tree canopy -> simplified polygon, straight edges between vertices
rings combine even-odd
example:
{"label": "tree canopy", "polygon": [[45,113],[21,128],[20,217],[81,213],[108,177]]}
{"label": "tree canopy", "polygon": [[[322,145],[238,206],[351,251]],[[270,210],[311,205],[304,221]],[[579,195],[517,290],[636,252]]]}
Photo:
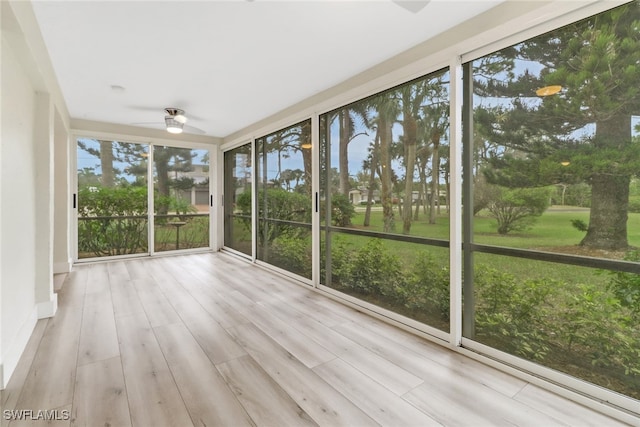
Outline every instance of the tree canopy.
{"label": "tree canopy", "polygon": [[627,210],[630,179],[640,173],[640,141],[632,125],[632,117],[640,115],[640,4],[634,2],[542,35],[474,61],[474,124],[479,137],[500,147],[489,159],[485,172],[490,182],[512,187],[537,187],[570,180],[590,184],[592,191],[590,221],[582,245],[605,249],[627,249]]}

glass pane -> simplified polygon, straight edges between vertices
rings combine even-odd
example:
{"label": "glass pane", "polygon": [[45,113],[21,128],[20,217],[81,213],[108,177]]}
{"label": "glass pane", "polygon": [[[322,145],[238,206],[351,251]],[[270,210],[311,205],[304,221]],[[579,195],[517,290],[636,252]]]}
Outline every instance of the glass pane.
{"label": "glass pane", "polygon": [[420,244],[332,232],[331,241],[327,244],[327,233],[322,233],[322,241],[332,254],[328,265],[324,250],[322,254],[323,278],[329,270],[331,274],[331,288],[449,333],[449,303],[450,299],[449,282],[449,249]]}
{"label": "glass pane", "polygon": [[154,148],[153,158],[154,166],[155,243],[154,250],[157,252],[173,250],[209,247],[209,151],[205,150],[162,146]]}
{"label": "glass pane", "polygon": [[252,169],[251,144],[247,144],[224,153],[225,177],[224,207],[225,217],[225,226],[224,245],[239,251],[248,255],[252,255],[251,197]]}
{"label": "glass pane", "polygon": [[638,67],[640,43],[640,3],[635,2],[523,42],[479,59],[473,62],[474,147],[474,238],[477,243],[609,258],[622,258],[629,246],[640,246],[640,182],[637,177],[640,172],[640,67]]}
{"label": "glass pane", "polygon": [[[465,222],[473,227],[473,243],[582,256],[586,266],[597,257],[635,263],[640,262],[640,181],[640,25],[640,3],[633,2],[479,58],[470,64],[472,76],[473,134],[464,144],[473,151],[473,167],[467,171],[473,178],[473,216]],[[499,349],[639,399],[640,369],[638,353],[640,346],[640,304],[638,275],[560,264],[561,260],[550,262],[472,252],[473,269],[464,273],[468,291],[473,288],[474,313],[465,317],[465,336]]]}
{"label": "glass pane", "polygon": [[148,147],[144,145],[114,141],[80,138],[77,141],[78,215],[78,258],[88,258],[143,253],[148,253],[147,204],[147,167]]}
{"label": "glass pane", "polygon": [[306,121],[256,140],[256,176],[258,192],[257,199],[257,259],[264,261],[307,278],[311,278],[311,211],[312,207],[311,186],[311,144],[310,121]]}
{"label": "glass pane", "polygon": [[640,314],[635,306],[618,298],[638,285],[638,276],[630,273],[597,272],[592,269],[531,260],[475,253],[474,281],[476,305],[475,310],[475,340],[512,354],[544,365],[636,398],[640,398],[640,359],[637,352],[640,347]]}
{"label": "glass pane", "polygon": [[[449,238],[449,143],[448,139],[449,113],[449,72],[443,70],[326,114],[320,118],[321,223],[326,230],[321,249],[324,258],[320,281],[324,284],[439,328],[448,331],[448,320],[440,317],[440,311],[448,312],[448,250],[429,246],[429,241],[422,244],[403,242],[394,235],[416,236],[440,240],[446,245]],[[359,289],[351,283],[359,276],[376,281],[367,274],[374,270],[377,276],[388,277],[391,288]],[[438,273],[438,286],[434,285],[413,270],[421,267]],[[437,302],[425,302],[433,287],[445,286],[446,301],[439,297]],[[356,229],[362,236],[339,233],[342,228]],[[424,259],[413,256],[421,249],[431,254]],[[377,239],[368,238],[366,233],[376,233]],[[429,259],[436,252],[436,261]],[[441,303],[446,303],[446,309],[442,309]],[[345,249],[353,244],[355,249]],[[335,242],[338,235],[341,243]]]}

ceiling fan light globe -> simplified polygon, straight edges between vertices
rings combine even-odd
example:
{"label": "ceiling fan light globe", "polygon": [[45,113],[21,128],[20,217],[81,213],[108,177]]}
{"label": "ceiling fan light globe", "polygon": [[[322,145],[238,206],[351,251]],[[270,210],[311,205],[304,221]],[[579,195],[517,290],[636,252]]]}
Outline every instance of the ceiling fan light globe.
{"label": "ceiling fan light globe", "polygon": [[170,133],[175,134],[179,134],[183,132],[183,130],[182,128],[174,127],[169,127],[171,126],[167,127],[167,131]]}
{"label": "ceiling fan light globe", "polygon": [[185,115],[183,114],[178,114],[173,117],[175,121],[179,122],[180,123],[185,124],[187,121],[187,119]]}
{"label": "ceiling fan light globe", "polygon": [[166,129],[169,133],[176,134],[182,133],[184,124],[176,120],[175,119],[175,118],[170,116],[166,116],[165,119]]}

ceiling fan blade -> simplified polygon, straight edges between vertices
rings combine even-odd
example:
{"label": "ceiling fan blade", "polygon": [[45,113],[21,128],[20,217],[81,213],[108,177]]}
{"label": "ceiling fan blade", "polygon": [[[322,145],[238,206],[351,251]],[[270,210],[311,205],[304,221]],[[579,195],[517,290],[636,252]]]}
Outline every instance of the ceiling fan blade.
{"label": "ceiling fan blade", "polygon": [[393,2],[407,10],[414,13],[418,13],[420,11],[425,7],[426,7],[430,0],[393,0]]}
{"label": "ceiling fan blade", "polygon": [[188,125],[184,125],[183,128],[185,132],[199,134],[206,134],[206,131],[196,127]]}

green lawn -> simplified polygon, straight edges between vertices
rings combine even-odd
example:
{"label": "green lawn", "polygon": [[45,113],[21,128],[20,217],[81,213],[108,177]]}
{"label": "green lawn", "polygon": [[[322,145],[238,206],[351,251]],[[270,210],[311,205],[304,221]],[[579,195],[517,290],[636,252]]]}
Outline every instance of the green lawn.
{"label": "green lawn", "polygon": [[[579,253],[578,245],[585,234],[572,226],[571,221],[576,218],[588,223],[589,213],[587,209],[564,207],[552,207],[540,217],[534,225],[528,230],[506,235],[499,235],[496,231],[496,223],[493,218],[481,214],[474,218],[474,242],[483,244],[516,248],[567,253]],[[532,278],[543,278],[552,277],[570,284],[601,282],[607,278],[595,269],[488,254],[475,253],[475,261],[496,268],[507,271],[517,276]],[[385,240],[385,246],[402,259],[407,264],[413,263],[416,252],[427,251],[443,265],[448,265],[449,252],[445,249],[390,240]],[[412,222],[411,235],[438,239],[449,240],[449,218],[443,210],[443,215],[438,217],[435,224],[429,224],[425,215],[421,215],[418,220]],[[364,212],[357,212],[352,221],[353,227],[363,230],[383,231],[383,217],[381,211],[373,211],[371,215],[371,226],[363,227]],[[628,239],[631,246],[640,247],[640,214],[630,212],[628,223]],[[369,238],[344,234],[339,234],[338,239],[358,247],[364,245]],[[402,228],[401,218],[396,210],[395,233],[401,233]],[[608,254],[608,256],[618,257],[622,254]]]}

